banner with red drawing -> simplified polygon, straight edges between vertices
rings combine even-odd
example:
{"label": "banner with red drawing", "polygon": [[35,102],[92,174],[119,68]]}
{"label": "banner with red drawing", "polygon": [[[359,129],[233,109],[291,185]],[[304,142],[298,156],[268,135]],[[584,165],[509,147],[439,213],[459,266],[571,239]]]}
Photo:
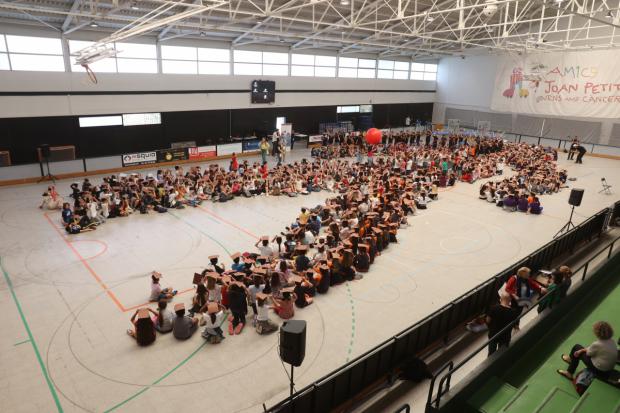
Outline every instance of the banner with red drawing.
{"label": "banner with red drawing", "polygon": [[490,108],[496,111],[561,116],[593,117],[600,118],[620,118],[620,50],[556,53],[503,57],[498,58],[495,85]]}

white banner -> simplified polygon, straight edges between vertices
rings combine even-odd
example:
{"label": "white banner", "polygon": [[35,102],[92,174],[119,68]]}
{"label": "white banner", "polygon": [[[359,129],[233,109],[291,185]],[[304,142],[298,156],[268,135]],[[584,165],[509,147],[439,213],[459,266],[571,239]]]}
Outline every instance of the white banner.
{"label": "white banner", "polygon": [[605,118],[620,118],[620,50],[539,54],[520,57],[503,57],[498,59],[494,92],[492,98],[491,109],[498,111],[559,116],[571,116]]}
{"label": "white banner", "polygon": [[217,145],[217,154],[218,156],[227,155],[234,153],[238,154],[242,152],[242,143],[230,143],[232,144],[227,144]]}
{"label": "white banner", "polygon": [[122,166],[132,166],[148,164],[153,164],[157,162],[157,152],[153,151],[149,152],[146,152],[127,154],[122,155]]}

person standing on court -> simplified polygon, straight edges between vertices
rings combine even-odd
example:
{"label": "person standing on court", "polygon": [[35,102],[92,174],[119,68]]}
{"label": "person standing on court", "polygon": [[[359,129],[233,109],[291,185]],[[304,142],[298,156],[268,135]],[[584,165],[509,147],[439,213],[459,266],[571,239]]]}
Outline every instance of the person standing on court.
{"label": "person standing on court", "polygon": [[276,156],[277,152],[279,137],[280,139],[279,130],[277,129],[273,132],[271,141],[272,151],[272,155],[275,156]]}
{"label": "person standing on court", "polygon": [[585,148],[580,144],[578,144],[576,150],[578,154],[577,153],[577,157],[575,163],[582,164],[582,159],[586,152],[587,152]]}
{"label": "person standing on court", "polygon": [[572,141],[570,148],[569,148],[567,160],[573,160],[574,156],[577,151],[577,147],[579,146],[579,142],[577,138],[575,137]]}
{"label": "person standing on court", "polygon": [[267,156],[269,149],[269,144],[266,139],[267,138],[262,138],[262,139],[259,145],[260,150],[261,154],[261,159],[263,164],[267,162]]}

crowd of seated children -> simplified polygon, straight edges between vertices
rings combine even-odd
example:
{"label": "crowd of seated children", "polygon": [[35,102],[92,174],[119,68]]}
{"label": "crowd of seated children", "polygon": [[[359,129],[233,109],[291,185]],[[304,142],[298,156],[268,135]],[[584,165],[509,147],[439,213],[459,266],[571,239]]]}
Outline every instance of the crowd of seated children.
{"label": "crowd of seated children", "polygon": [[[427,170],[420,169],[419,173],[408,173],[392,166],[391,162],[379,158],[373,163],[351,164],[343,160],[327,160],[322,164],[329,174],[337,175],[338,191],[323,203],[311,208],[302,208],[294,221],[275,237],[263,236],[255,245],[256,251],[232,254],[230,268],[219,261],[218,255],[211,255],[205,270],[194,275],[195,294],[190,303],[190,315],[195,316],[204,327],[202,334],[210,343],[220,343],[224,336],[221,325],[229,319],[228,335],[234,336],[243,333],[248,309],[252,309],[252,322],[257,334],[267,334],[276,330],[278,326],[268,318],[271,309],[282,320],[294,317],[296,308],[302,309],[312,304],[318,294],[327,294],[331,287],[361,278],[361,274],[368,271],[378,256],[397,240],[398,229],[408,225],[407,216],[415,213],[420,200],[425,203],[432,202],[426,192],[438,194],[432,189],[433,182],[427,179],[429,169],[435,174],[442,174],[427,163]],[[176,290],[159,286],[161,274],[154,272],[151,277],[153,299],[170,301],[174,296]],[[174,318],[171,327],[174,332]]]}

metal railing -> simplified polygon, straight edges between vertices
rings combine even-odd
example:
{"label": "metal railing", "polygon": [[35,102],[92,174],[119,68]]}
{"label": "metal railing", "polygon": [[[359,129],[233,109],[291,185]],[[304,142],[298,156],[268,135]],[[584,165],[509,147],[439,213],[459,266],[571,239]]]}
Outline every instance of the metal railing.
{"label": "metal railing", "polygon": [[450,335],[464,324],[485,312],[489,305],[496,301],[497,291],[510,275],[514,274],[519,267],[529,266],[534,272],[551,264],[551,262],[566,253],[571,253],[581,244],[599,236],[606,227],[607,219],[611,209],[607,208],[602,210],[560,237],[551,241],[523,259],[470,290],[416,323],[349,362],[324,376],[268,409],[267,412],[324,412],[340,405],[354,397],[389,373],[400,367],[413,357],[420,355],[438,344],[449,342]]}
{"label": "metal railing", "polygon": [[[434,407],[438,409],[440,405],[441,397],[449,391],[451,379],[453,375],[475,357],[475,356],[488,347],[491,342],[497,341],[500,336],[510,330],[531,312],[539,306],[542,301],[541,299],[535,303],[518,317],[477,348],[461,361],[455,365],[453,361],[449,362],[433,375],[431,382],[427,399],[426,411],[429,411],[429,407]],[[573,272],[573,279],[579,272],[583,271],[581,282],[585,281],[590,263],[604,253],[607,252],[606,260],[610,260],[615,244],[620,240],[619,236],[607,245],[590,258]],[[439,382],[437,394],[433,399],[434,385],[437,378],[443,374]]]}

